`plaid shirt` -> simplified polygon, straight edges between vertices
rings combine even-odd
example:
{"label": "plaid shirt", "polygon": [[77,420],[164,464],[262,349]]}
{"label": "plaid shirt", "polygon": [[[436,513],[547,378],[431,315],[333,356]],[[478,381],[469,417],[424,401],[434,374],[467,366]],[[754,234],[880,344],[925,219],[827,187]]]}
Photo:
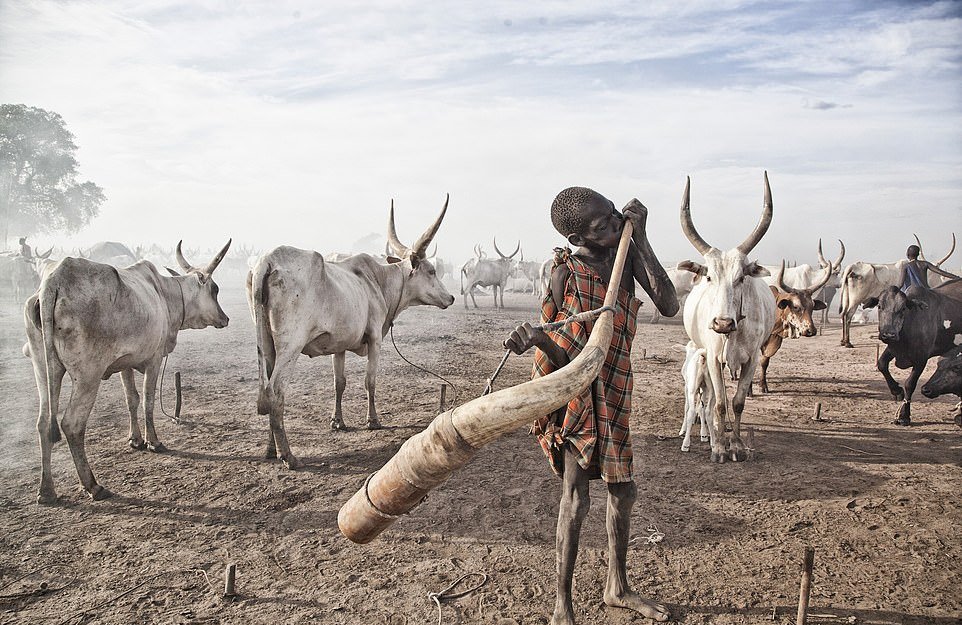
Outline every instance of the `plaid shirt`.
{"label": "plaid shirt", "polygon": [[[564,463],[562,450],[567,442],[578,456],[578,462],[594,478],[601,477],[605,482],[614,483],[632,481],[632,455],[629,428],[631,408],[632,379],[630,351],[635,332],[640,300],[620,290],[614,321],[612,343],[600,374],[589,388],[558,410],[537,420],[532,427],[555,473],[561,475]],[[542,303],[541,323],[562,320],[582,312],[603,306],[607,286],[594,269],[574,256],[568,255],[561,260],[571,270],[565,286],[562,310],[557,308],[549,288]],[[548,335],[573,358],[586,346],[593,322],[570,324]],[[532,377],[539,377],[554,371],[556,367],[541,350],[536,350]]]}

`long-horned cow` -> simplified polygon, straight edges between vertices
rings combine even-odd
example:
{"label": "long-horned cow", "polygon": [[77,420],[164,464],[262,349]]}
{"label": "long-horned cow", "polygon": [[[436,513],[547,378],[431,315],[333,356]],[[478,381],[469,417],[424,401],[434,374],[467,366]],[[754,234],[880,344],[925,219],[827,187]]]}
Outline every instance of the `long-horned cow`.
{"label": "long-horned cow", "polygon": [[817,299],[814,294],[824,287],[832,275],[832,264],[823,268],[822,279],[806,289],[794,288],[787,284],[784,275],[786,271],[784,260],[775,278],[775,286],[770,286],[776,305],[776,317],[768,337],[761,347],[762,355],[760,362],[761,368],[760,384],[762,393],[768,393],[767,370],[771,359],[779,350],[785,336],[792,334],[810,337],[817,335],[817,329],[812,317],[813,311],[825,309],[826,305],[824,301]]}
{"label": "long-horned cow", "polygon": [[259,374],[258,414],[269,414],[270,426],[266,458],[280,457],[291,470],[302,464],[291,452],[283,422],[286,387],[295,362],[300,353],[312,357],[332,354],[335,383],[335,406],[330,425],[334,429],[344,429],[341,402],[345,385],[345,353],[349,351],[368,358],[365,385],[368,400],[367,423],[372,430],[380,427],[375,405],[375,381],[382,341],[399,314],[410,306],[425,305],[447,308],[455,301],[439,280],[434,267],[424,255],[440,226],[448,206],[447,198],[441,213],[411,248],[403,245],[395,234],[393,200],[388,229],[389,244],[397,257],[386,266],[363,252],[340,262],[326,262],[319,253],[286,246],[275,248],[260,258],[248,276],[247,285],[250,306],[255,323]]}
{"label": "long-horned cow", "polygon": [[[494,247],[500,258],[496,260],[480,258],[470,268],[466,266],[462,270],[462,294],[465,308],[468,308],[467,299],[469,294],[476,309],[478,308],[473,291],[475,286],[491,286],[494,296],[495,307],[503,309],[504,305],[503,298],[504,288],[513,268],[513,259],[520,249],[520,240],[513,254],[505,255],[499,250],[495,238]],[[497,298],[500,291],[500,306]]]}
{"label": "long-horned cow", "polygon": [[[829,261],[823,255],[821,238],[819,239],[817,251],[818,267],[814,267],[806,263],[792,267],[786,267],[784,271],[784,283],[793,289],[811,289],[812,285],[822,281],[825,269],[830,268],[829,280],[824,283],[821,289],[812,292],[811,295],[824,302],[826,306],[822,310],[821,323],[828,324],[828,307],[833,299],[841,284],[840,280],[842,265],[846,250],[843,242],[839,239],[840,253],[836,261]],[[776,265],[766,267],[772,275],[762,279],[770,286],[779,286],[775,280],[774,275],[780,268]]]}
{"label": "long-horned cow", "polygon": [[[962,280],[953,280],[934,289],[916,286],[909,287],[905,292],[894,286],[887,287],[878,298],[871,298],[865,303],[866,307],[879,306],[879,339],[887,345],[877,361],[877,366],[895,399],[902,402],[898,408],[895,423],[908,426],[911,422],[911,401],[917,382],[930,358],[944,354],[955,346],[958,335],[962,334]],[[890,374],[889,366],[893,359],[898,369],[912,368],[903,385],[899,385]]]}
{"label": "long-horned cow", "polygon": [[[746,257],[769,229],[773,212],[772,198],[767,172],[764,176],[764,204],[761,219],[747,239],[731,250],[723,251],[708,244],[695,229],[690,212],[690,178],[686,183],[681,209],[681,223],[683,231],[696,250],[705,257],[705,266],[688,261],[682,265],[700,276],[687,299],[684,310],[685,328],[696,349],[706,349],[706,365],[714,399],[713,418],[709,429],[712,440],[711,461],[722,463],[730,456],[732,460],[744,459],[745,446],[741,439],[740,422],[746,398],[761,355],[761,347],[774,322],[775,306],[770,290],[759,278],[769,274],[762,266]],[[740,376],[732,402],[734,416],[731,440],[726,444],[724,433],[727,410],[727,396],[724,371],[725,365]]]}
{"label": "long-horned cow", "polygon": [[[60,440],[60,428],[66,437],[82,486],[95,501],[110,497],[111,493],[96,482],[85,453],[84,431],[102,380],[120,372],[130,416],[130,447],[160,452],[165,450],[154,429],[153,414],[156,387],[162,359],[174,349],[180,329],[226,328],[229,320],[217,301],[218,287],[211,276],[230,247],[230,242],[203,268],[188,264],[177,245],[177,259],[187,275],[164,276],[147,260],[122,269],[80,258],[66,257],[44,276],[38,292],[29,299],[23,312],[28,343],[24,351],[32,360],[40,401],[38,424],[42,465],[38,502],[51,503],[57,500],[50,467],[52,443]],[[72,381],[71,395],[59,428],[56,422],[63,376],[67,373]],[[144,373],[143,389],[144,435],[140,431],[137,416],[139,398],[134,381],[134,370]]]}
{"label": "long-horned cow", "polygon": [[[928,273],[929,286],[934,287],[952,279],[934,273]],[[948,253],[940,260],[934,263],[935,266],[939,267],[951,257],[956,248],[956,237],[954,231],[951,235],[952,239],[951,247]],[[926,260],[922,244],[917,235],[913,234],[914,237],[920,249],[919,252],[919,256],[922,260]]]}
{"label": "long-horned cow", "polygon": [[[937,369],[923,386],[921,390],[926,397],[934,399],[944,394],[953,394],[962,399],[962,345],[957,345],[943,355],[937,362]],[[955,424],[962,428],[962,403],[956,405],[954,417]],[[955,342],[959,342],[957,337]]]}

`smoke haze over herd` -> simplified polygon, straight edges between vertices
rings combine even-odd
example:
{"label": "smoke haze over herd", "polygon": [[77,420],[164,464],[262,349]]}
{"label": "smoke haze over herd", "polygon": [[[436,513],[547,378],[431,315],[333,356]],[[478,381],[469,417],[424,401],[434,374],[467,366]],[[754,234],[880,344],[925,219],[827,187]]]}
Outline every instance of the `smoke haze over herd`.
{"label": "smoke haze over herd", "polygon": [[[99,239],[219,247],[228,236],[262,250],[283,243],[327,251],[350,251],[353,242],[373,232],[383,236],[391,197],[396,201],[399,235],[409,244],[428,225],[450,192],[450,210],[437,238],[440,256],[464,259],[478,241],[492,254],[491,237],[507,252],[520,236],[527,258],[544,257],[559,240],[549,225],[548,208],[555,193],[569,185],[592,186],[621,206],[636,196],[650,208],[650,236],[664,262],[696,256],[678,226],[678,207],[686,176],[691,174],[693,218],[706,240],[723,248],[737,244],[753,228],[762,204],[762,170],[769,170],[775,202],[774,225],[755,253],[768,263],[784,257],[812,263],[819,236],[834,259],[840,237],[848,248],[847,260],[895,261],[917,232],[934,257],[947,251],[951,229],[962,235],[962,5],[955,2],[755,2],[739,0],[594,4],[545,1],[523,3],[273,2],[59,2],[7,0],[0,5],[0,100],[58,111],[76,138],[82,176],[102,186],[108,198],[99,217],[76,237],[34,237],[37,246],[91,244]],[[946,265],[958,271],[962,249]]]}

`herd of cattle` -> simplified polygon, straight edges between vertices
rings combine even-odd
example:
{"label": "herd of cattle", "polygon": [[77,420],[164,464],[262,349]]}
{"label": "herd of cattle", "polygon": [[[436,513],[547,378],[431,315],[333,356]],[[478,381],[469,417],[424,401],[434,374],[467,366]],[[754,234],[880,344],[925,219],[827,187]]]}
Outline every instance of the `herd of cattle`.
{"label": "herd of cattle", "polygon": [[[385,254],[326,255],[283,245],[259,256],[248,249],[228,256],[230,241],[203,267],[189,263],[179,242],[172,253],[107,243],[53,261],[51,251],[28,258],[14,254],[0,254],[0,275],[17,301],[29,291],[23,311],[27,340],[23,352],[32,362],[40,400],[38,424],[42,465],[38,502],[57,500],[50,468],[51,444],[66,437],[82,486],[95,501],[111,494],[96,481],[86,457],[83,434],[101,382],[120,372],[130,418],[129,444],[135,449],[164,450],[153,421],[157,380],[164,357],[174,349],[180,329],[224,328],[230,321],[220,306],[213,272],[228,259],[247,273],[247,296],[255,327],[259,380],[257,411],[269,420],[266,458],[280,457],[291,469],[301,466],[290,447],[284,425],[285,394],[293,366],[300,354],[334,356],[335,399],[331,428],[344,428],[341,400],[345,385],[345,354],[349,351],[368,358],[364,383],[368,400],[367,426],[380,428],[375,401],[376,375],[382,342],[400,313],[411,306],[428,305],[445,309],[456,301],[442,282],[451,266],[427,253],[449,207],[447,200],[436,219],[410,247],[401,242],[396,233],[393,201],[390,210]],[[900,290],[898,282],[902,261],[885,265],[856,262],[843,268],[844,244],[836,261],[826,260],[818,244],[818,266],[763,266],[747,257],[765,235],[773,218],[772,194],[766,172],[762,216],[754,230],[737,247],[724,251],[707,244],[695,228],[689,204],[690,181],[686,184],[680,213],[682,230],[704,262],[683,261],[669,272],[684,308],[684,326],[690,340],[682,372],[686,395],[682,450],[689,450],[691,428],[700,419],[702,441],[710,443],[712,462],[744,459],[749,447],[742,438],[740,419],[760,363],[760,391],[768,393],[767,365],[786,337],[815,336],[814,311],[824,311],[840,290],[844,346],[851,347],[849,325],[858,306],[879,308],[879,339],[887,345],[877,363],[899,405],[897,423],[909,423],[912,394],[928,359],[942,355],[935,373],[921,391],[929,398],[962,391],[962,280]],[[537,296],[545,294],[548,276],[567,250],[559,247],[545,262],[524,261],[519,242],[512,254],[505,255],[494,241],[497,258],[488,258],[479,245],[459,275],[464,307],[479,287],[491,287],[495,306],[503,308],[503,293],[510,279],[523,277]],[[58,425],[63,376],[69,375],[74,386]],[[892,359],[899,368],[913,369],[903,387],[888,372]],[[735,381],[730,432],[726,431],[728,407],[726,377]],[[181,271],[158,269],[173,255]],[[140,394],[134,382],[134,370],[144,375]],[[144,430],[138,422],[138,409],[143,408]]]}

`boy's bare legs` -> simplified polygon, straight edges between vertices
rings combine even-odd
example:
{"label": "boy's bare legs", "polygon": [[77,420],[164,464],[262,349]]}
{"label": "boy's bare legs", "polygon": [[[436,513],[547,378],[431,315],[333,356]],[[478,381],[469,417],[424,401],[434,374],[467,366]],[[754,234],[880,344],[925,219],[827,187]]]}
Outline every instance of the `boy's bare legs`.
{"label": "boy's bare legs", "polygon": [[572,586],[574,569],[578,551],[581,527],[590,507],[588,474],[578,463],[575,454],[566,446],[564,450],[564,463],[563,482],[556,537],[557,585],[556,604],[550,625],[571,625],[575,624],[572,602]]}
{"label": "boy's bare legs", "polygon": [[668,621],[669,611],[664,605],[645,598],[629,589],[626,568],[626,562],[630,525],[630,511],[637,497],[636,483],[632,482],[612,483],[607,484],[609,492],[606,519],[609,547],[609,566],[604,598],[605,603],[610,606],[632,609],[655,621]]}

